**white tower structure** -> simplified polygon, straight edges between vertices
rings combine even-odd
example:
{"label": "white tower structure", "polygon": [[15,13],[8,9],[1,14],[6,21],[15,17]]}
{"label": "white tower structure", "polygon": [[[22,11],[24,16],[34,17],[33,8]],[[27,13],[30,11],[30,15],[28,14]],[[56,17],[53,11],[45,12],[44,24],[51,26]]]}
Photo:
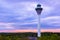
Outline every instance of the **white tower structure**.
{"label": "white tower structure", "polygon": [[42,9],[40,4],[39,3],[35,9],[37,13],[38,17],[38,31],[37,36],[40,37],[41,37],[41,33],[40,28],[41,27],[40,24],[40,16],[43,9],[43,7]]}

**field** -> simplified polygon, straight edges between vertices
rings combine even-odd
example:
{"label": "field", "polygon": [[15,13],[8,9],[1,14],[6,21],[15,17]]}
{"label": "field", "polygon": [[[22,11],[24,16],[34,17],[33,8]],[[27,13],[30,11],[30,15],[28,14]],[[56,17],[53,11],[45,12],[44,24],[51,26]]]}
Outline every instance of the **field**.
{"label": "field", "polygon": [[54,33],[50,32],[52,33],[48,32],[44,32],[46,33],[42,33],[41,37],[37,39],[40,40],[60,40],[60,33]]}

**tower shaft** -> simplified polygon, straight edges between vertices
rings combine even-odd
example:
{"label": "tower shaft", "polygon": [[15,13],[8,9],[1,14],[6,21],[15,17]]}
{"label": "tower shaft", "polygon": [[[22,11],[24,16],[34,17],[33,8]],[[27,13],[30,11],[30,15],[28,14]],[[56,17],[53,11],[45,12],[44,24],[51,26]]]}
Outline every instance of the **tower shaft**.
{"label": "tower shaft", "polygon": [[38,31],[38,37],[41,37],[41,33],[40,29],[41,31],[40,26],[40,15],[38,15],[38,29],[37,27]]}

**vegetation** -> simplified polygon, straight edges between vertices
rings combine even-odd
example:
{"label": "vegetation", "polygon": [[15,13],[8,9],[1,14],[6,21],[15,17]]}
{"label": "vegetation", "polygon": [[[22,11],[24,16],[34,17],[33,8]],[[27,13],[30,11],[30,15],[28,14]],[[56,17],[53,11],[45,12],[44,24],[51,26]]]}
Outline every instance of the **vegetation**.
{"label": "vegetation", "polygon": [[29,40],[28,36],[29,37],[36,37],[38,35],[35,33],[0,33],[0,40]]}
{"label": "vegetation", "polygon": [[[37,37],[37,33],[0,33],[0,40],[29,40],[29,37]],[[40,38],[37,39],[39,40],[60,40],[60,33],[55,33],[47,32],[43,32],[45,33],[40,33],[42,34]]]}
{"label": "vegetation", "polygon": [[42,33],[41,37],[37,39],[40,40],[60,40],[60,33],[52,33],[48,32],[50,33]]}

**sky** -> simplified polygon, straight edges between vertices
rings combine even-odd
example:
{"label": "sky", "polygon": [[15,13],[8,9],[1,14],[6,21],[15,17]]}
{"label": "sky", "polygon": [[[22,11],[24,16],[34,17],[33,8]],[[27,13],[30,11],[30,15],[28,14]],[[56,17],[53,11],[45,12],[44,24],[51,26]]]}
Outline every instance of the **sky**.
{"label": "sky", "polygon": [[37,24],[38,22],[37,21],[38,17],[37,19],[37,14],[35,10],[36,6],[38,3],[41,4],[42,8],[43,8],[42,12],[40,16],[40,23],[41,29],[44,29],[42,30],[47,29],[48,31],[48,29],[52,30],[50,29],[54,30],[52,29],[58,29],[56,30],[60,29],[60,0],[0,0],[0,31],[3,30],[14,30],[12,31],[17,30],[36,30],[37,28]]}

